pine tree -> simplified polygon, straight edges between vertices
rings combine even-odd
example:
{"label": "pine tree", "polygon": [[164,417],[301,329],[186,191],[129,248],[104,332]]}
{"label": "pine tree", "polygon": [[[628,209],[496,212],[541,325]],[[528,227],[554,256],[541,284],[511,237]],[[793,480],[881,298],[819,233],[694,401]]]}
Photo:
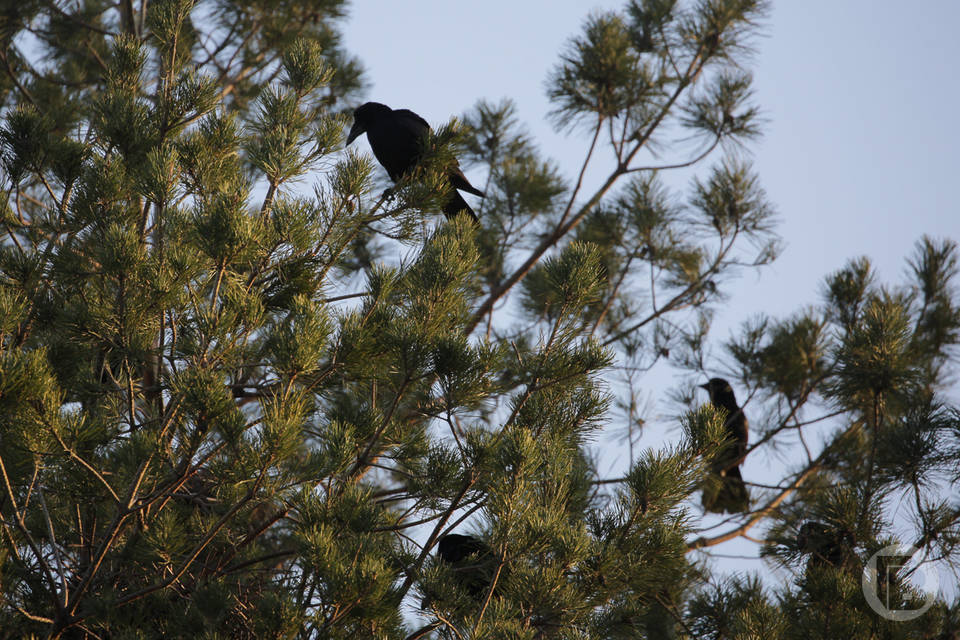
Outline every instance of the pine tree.
{"label": "pine tree", "polygon": [[[15,4],[4,9],[0,109],[4,198],[0,289],[0,637],[605,638],[949,638],[960,608],[941,601],[911,622],[890,622],[871,609],[861,590],[862,566],[899,537],[955,568],[960,515],[946,488],[960,477],[960,421],[948,393],[960,327],[954,242],[922,238],[904,284],[882,286],[864,258],[827,277],[822,303],[787,319],[749,319],[719,362],[707,354],[710,320],[732,276],[772,262],[779,248],[774,211],[741,149],[760,133],[746,65],[766,5],[761,0],[631,0],[622,11],[590,15],[547,81],[554,123],[585,143],[583,166],[564,169],[541,157],[508,102],[483,102],[427,139],[421,168],[384,193],[371,158],[341,149],[352,106],[362,88],[361,67],[338,43],[344,2],[144,1]],[[751,486],[752,508],[706,536],[697,507],[705,479],[729,445],[723,414],[702,401],[679,417],[682,432],[671,445],[640,448],[636,390],[653,368],[666,365],[689,372],[690,385],[675,394],[690,404],[695,383],[723,366],[751,420],[750,450],[791,445],[804,453],[775,486]],[[794,576],[787,587],[766,586],[758,577],[714,577],[696,553],[743,535],[762,536],[769,563]],[[447,166],[454,154],[487,178],[478,229],[468,220],[443,221]],[[882,599],[894,609],[915,609],[924,598],[886,555]],[[623,477],[607,478],[598,440],[616,429],[628,433],[632,462]],[[685,197],[666,187],[664,174],[696,170]]]}

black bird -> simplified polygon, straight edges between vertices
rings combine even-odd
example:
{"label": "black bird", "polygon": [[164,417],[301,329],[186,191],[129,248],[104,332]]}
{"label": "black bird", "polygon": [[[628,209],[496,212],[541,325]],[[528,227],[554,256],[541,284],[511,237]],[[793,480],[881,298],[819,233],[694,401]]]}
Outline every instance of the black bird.
{"label": "black bird", "polygon": [[[430,134],[430,126],[422,117],[407,109],[392,109],[386,105],[374,102],[367,102],[354,110],[354,122],[345,142],[349,146],[360,134],[365,133],[376,158],[387,171],[391,179],[396,182],[416,166],[421,156],[424,140]],[[449,220],[460,212],[466,212],[476,222],[478,217],[458,192],[459,189],[483,198],[484,193],[470,184],[455,160],[447,170],[447,175],[453,190],[449,200],[442,209]]]}
{"label": "black bird", "polygon": [[458,534],[448,534],[440,538],[437,549],[437,554],[443,562],[450,564],[455,564],[468,557],[473,556],[482,556],[490,554],[488,546],[481,540],[473,536]]}
{"label": "black bird", "polygon": [[712,472],[717,477],[705,486],[702,497],[702,504],[705,510],[717,513],[728,513],[746,512],[749,508],[749,496],[738,466],[743,463],[746,454],[748,439],[748,422],[742,410],[737,404],[733,390],[726,380],[719,378],[711,378],[708,382],[699,386],[709,392],[711,404],[717,409],[722,409],[726,417],[725,427],[729,437],[728,444],[714,461],[712,467]]}
{"label": "black bird", "polygon": [[[485,596],[491,582],[497,566],[496,558],[487,544],[475,536],[456,534],[449,534],[440,538],[437,548],[437,557],[441,563],[449,566],[455,574],[457,582],[473,599],[478,601]],[[423,599],[422,608],[428,608],[432,599],[428,593]]]}
{"label": "black bird", "polygon": [[854,568],[858,566],[853,549],[855,542],[852,534],[844,529],[815,521],[807,521],[799,529],[796,541],[798,551],[811,556],[806,567]]}

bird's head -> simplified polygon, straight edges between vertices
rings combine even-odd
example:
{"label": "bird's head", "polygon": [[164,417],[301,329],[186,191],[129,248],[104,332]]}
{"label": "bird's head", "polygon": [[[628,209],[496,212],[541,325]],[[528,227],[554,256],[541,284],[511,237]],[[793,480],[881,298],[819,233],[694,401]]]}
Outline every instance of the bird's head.
{"label": "bird's head", "polygon": [[716,403],[721,398],[728,395],[732,399],[734,396],[732,388],[726,380],[721,378],[711,378],[708,382],[698,386],[707,391],[712,401]]}
{"label": "bird's head", "polygon": [[807,521],[799,529],[796,540],[797,549],[802,552],[810,552],[818,550],[823,544],[824,540],[828,539],[831,532],[829,527],[822,523],[814,521]]}
{"label": "bird's head", "polygon": [[367,102],[354,110],[354,121],[346,140],[347,147],[358,137],[367,131],[371,124],[380,118],[391,113],[392,109],[384,104],[373,102]]}
{"label": "bird's head", "polygon": [[488,552],[488,548],[483,541],[473,536],[456,534],[448,534],[440,538],[438,546],[438,555],[444,562],[451,563],[455,563],[460,561],[469,556],[482,554]]}
{"label": "bird's head", "polygon": [[834,523],[829,524],[816,521],[806,521],[799,529],[796,539],[797,550],[803,553],[812,553],[817,554],[830,565],[838,566],[843,560],[843,553],[853,549],[856,543],[853,534],[842,525]]}

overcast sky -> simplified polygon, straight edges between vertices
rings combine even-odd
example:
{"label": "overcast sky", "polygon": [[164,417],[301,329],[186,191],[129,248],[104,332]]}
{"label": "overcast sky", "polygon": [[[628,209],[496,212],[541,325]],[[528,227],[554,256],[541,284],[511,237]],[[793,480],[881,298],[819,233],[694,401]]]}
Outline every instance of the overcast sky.
{"label": "overcast sky", "polygon": [[[924,234],[960,239],[960,221],[956,199],[958,176],[958,81],[960,1],[926,0],[910,4],[891,0],[783,0],[774,2],[754,59],[755,99],[767,120],[764,138],[751,146],[754,167],[779,215],[785,250],[771,268],[745,275],[734,287],[733,303],[720,310],[714,341],[727,338],[731,329],[759,311],[782,317],[818,301],[822,278],[858,255],[871,258],[884,282],[899,282],[915,242]],[[478,100],[514,99],[519,117],[543,151],[571,177],[582,158],[587,142],[581,136],[556,134],[544,118],[550,109],[543,86],[565,42],[578,31],[590,10],[620,9],[623,1],[487,0],[481,3],[444,0],[407,0],[403,2],[355,0],[345,29],[347,49],[363,60],[371,86],[367,98],[414,110],[436,125],[466,111]]]}

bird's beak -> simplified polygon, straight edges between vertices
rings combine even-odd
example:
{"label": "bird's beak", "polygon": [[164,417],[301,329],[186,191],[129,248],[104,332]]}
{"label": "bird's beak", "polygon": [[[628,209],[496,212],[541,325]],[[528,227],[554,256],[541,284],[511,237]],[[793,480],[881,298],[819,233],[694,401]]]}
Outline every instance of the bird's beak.
{"label": "bird's beak", "polygon": [[359,123],[355,121],[351,128],[346,140],[346,146],[348,146],[358,137],[366,131]]}
{"label": "bird's beak", "polygon": [[698,386],[698,387],[709,391],[709,384],[707,383],[699,385]]}

